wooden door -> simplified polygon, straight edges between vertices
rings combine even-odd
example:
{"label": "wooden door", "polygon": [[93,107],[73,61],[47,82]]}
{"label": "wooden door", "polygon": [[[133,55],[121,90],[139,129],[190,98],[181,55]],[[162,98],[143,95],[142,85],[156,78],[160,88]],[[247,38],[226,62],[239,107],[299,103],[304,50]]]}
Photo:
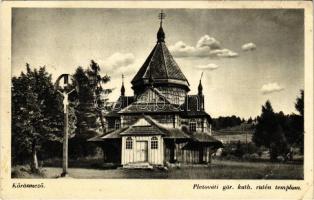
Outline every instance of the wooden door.
{"label": "wooden door", "polygon": [[148,160],[148,142],[146,141],[137,141],[136,144],[136,161],[139,162],[147,162]]}

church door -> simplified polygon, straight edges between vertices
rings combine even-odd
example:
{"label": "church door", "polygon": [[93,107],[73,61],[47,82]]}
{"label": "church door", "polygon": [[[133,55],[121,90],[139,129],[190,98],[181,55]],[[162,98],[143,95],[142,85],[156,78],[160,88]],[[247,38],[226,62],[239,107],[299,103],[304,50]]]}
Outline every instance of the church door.
{"label": "church door", "polygon": [[139,162],[147,162],[148,160],[148,142],[146,141],[137,141],[136,144],[136,161]]}

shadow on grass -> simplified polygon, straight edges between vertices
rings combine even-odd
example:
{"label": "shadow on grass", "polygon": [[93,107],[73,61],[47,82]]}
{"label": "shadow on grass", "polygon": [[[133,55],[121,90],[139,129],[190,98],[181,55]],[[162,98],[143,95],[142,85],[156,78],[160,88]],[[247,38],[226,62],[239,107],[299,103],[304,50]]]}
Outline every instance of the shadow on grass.
{"label": "shadow on grass", "polygon": [[[79,158],[77,159],[70,159],[68,162],[68,166],[71,168],[76,168],[95,169],[116,169],[116,168],[121,166],[121,165],[114,163],[104,163],[103,159],[101,158]],[[44,161],[42,166],[45,167],[62,167],[62,159],[58,158],[54,158],[52,159],[48,159]]]}
{"label": "shadow on grass", "polygon": [[[104,164],[103,159],[93,158],[83,158],[75,160],[69,160],[69,172],[73,178],[94,179],[175,179],[258,179],[256,180],[265,179],[270,179],[279,180],[284,179],[303,180],[303,165],[294,163],[251,162],[245,161],[214,160],[210,165],[182,165],[179,167],[170,167],[166,170],[155,168],[151,170],[147,169],[124,169],[114,164]],[[58,158],[47,160],[43,163],[43,167],[46,174],[43,178],[56,178],[56,176],[62,172],[62,160]],[[37,176],[29,178],[41,178]]]}

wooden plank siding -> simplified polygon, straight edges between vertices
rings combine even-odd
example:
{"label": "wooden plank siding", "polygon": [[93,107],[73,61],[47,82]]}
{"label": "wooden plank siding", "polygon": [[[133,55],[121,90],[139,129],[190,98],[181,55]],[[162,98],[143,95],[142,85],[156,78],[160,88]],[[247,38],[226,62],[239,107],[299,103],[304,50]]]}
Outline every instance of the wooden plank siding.
{"label": "wooden plank siding", "polygon": [[[188,143],[177,143],[175,146],[175,159],[177,162],[184,163],[195,164],[200,163],[200,153],[198,149],[181,149]],[[204,147],[203,150],[203,162],[208,163],[212,162],[211,161],[211,154],[214,153],[214,149],[213,151],[210,147]],[[170,155],[171,150],[170,145],[165,145],[165,162],[169,162],[171,161],[171,157]]]}
{"label": "wooden plank siding", "polygon": [[153,136],[130,136],[132,139],[132,149],[126,149],[126,138],[128,137],[124,136],[126,137],[122,137],[122,165],[130,163],[139,162],[143,161],[142,154],[137,151],[137,142],[143,141],[147,142],[147,160],[150,164],[157,165],[161,165],[163,164],[164,156],[164,148],[163,141],[161,137],[161,136],[155,136],[156,138],[157,137],[158,145],[158,149],[151,149],[151,139]]}
{"label": "wooden plank siding", "polygon": [[[156,136],[158,140],[158,149],[151,149],[151,138],[154,136],[130,136],[132,139],[132,149],[126,149],[126,140],[127,136],[122,137],[122,148],[121,161],[122,165],[130,163],[140,162],[143,161],[143,155],[137,151],[137,142],[143,141],[147,142],[147,162],[153,165],[162,165],[167,162],[171,162],[171,145],[165,144],[161,136]],[[195,164],[200,163],[200,153],[198,149],[182,149],[188,143],[184,143],[176,143],[175,145],[174,158],[177,162],[191,164]],[[208,147],[203,147],[203,157],[202,162],[209,163],[211,162],[211,154],[215,152],[212,148]]]}

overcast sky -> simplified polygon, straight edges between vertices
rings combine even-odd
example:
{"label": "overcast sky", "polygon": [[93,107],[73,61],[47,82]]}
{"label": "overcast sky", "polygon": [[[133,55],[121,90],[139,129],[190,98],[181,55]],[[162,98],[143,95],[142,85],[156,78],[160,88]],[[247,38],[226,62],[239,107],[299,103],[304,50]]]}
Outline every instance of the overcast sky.
{"label": "overcast sky", "polygon": [[[214,117],[230,115],[237,115],[244,118],[261,114],[261,105],[269,98],[275,111],[282,111],[287,114],[295,112],[294,103],[300,89],[304,89],[304,43],[303,10],[245,10],[165,9],[166,17],[163,25],[166,36],[166,44],[190,83],[190,93],[195,95],[202,70],[204,71],[203,84],[207,112]],[[120,93],[121,73],[125,74],[126,95],[133,95],[130,82],[156,43],[156,34],[159,27],[158,14],[160,9],[20,9],[13,9],[12,32],[12,75],[19,75],[27,63],[34,67],[46,65],[48,71],[53,74],[54,80],[60,73],[73,73],[77,66],[87,67],[92,58],[101,65],[103,73],[111,76],[112,80],[108,87],[116,87],[115,91],[109,96],[112,101],[117,99]]]}

